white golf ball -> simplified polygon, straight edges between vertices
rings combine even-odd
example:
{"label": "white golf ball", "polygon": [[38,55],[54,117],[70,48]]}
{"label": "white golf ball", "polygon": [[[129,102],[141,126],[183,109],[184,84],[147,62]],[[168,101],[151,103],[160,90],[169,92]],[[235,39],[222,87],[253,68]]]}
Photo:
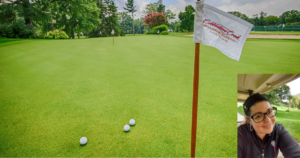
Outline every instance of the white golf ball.
{"label": "white golf ball", "polygon": [[129,123],[131,126],[135,125],[135,120],[133,119],[132,118],[129,122]]}
{"label": "white golf ball", "polygon": [[87,138],[86,137],[82,137],[80,140],[80,143],[81,145],[85,145],[87,142]]}
{"label": "white golf ball", "polygon": [[125,125],[124,127],[124,131],[126,131],[126,132],[130,130],[130,126],[129,125]]}

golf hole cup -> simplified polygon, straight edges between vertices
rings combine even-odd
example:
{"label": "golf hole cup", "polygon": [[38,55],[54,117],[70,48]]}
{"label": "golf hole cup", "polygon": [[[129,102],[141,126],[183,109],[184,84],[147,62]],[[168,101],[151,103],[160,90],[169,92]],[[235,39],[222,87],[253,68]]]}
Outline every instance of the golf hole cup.
{"label": "golf hole cup", "polygon": [[135,120],[133,119],[132,118],[129,122],[130,125],[133,126],[135,125]]}
{"label": "golf hole cup", "polygon": [[80,140],[80,145],[85,145],[87,142],[87,138],[86,137],[82,137]]}
{"label": "golf hole cup", "polygon": [[124,131],[127,132],[130,130],[130,126],[129,125],[125,125],[124,127]]}

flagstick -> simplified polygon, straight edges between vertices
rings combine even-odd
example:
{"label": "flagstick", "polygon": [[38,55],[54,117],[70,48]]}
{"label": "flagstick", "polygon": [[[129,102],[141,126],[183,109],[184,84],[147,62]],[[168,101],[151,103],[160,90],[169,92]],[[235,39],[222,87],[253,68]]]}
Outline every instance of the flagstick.
{"label": "flagstick", "polygon": [[113,46],[114,44],[114,33],[113,35]]}
{"label": "flagstick", "polygon": [[198,101],[198,96],[199,78],[199,66],[200,48],[200,44],[198,43],[196,43],[195,48],[195,57],[194,70],[194,74],[193,91],[193,100],[192,117],[192,124],[191,141],[191,158],[193,158],[195,157],[196,141],[197,123],[197,119]]}

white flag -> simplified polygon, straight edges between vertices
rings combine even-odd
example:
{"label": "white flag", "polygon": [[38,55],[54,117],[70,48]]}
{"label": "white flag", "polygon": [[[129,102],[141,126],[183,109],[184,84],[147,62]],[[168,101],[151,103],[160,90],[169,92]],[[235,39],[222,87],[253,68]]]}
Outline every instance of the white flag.
{"label": "white flag", "polygon": [[283,27],[285,27],[285,24],[283,24]]}
{"label": "white flag", "polygon": [[114,30],[112,30],[111,34],[114,34]]}
{"label": "white flag", "polygon": [[229,57],[238,61],[240,57],[242,50],[244,44],[253,26],[252,24],[242,19],[211,6],[203,3],[201,0],[196,3],[196,10],[194,24],[194,43],[201,43],[207,45],[212,46],[218,49],[223,53]]}

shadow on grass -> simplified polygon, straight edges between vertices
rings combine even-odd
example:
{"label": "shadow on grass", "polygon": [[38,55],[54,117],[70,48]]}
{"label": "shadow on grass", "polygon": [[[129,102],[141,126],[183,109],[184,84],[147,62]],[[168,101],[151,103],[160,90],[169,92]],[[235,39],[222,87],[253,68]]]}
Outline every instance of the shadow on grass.
{"label": "shadow on grass", "polygon": [[4,38],[0,38],[0,43],[4,43],[16,41],[19,41],[21,39],[16,39]]}

